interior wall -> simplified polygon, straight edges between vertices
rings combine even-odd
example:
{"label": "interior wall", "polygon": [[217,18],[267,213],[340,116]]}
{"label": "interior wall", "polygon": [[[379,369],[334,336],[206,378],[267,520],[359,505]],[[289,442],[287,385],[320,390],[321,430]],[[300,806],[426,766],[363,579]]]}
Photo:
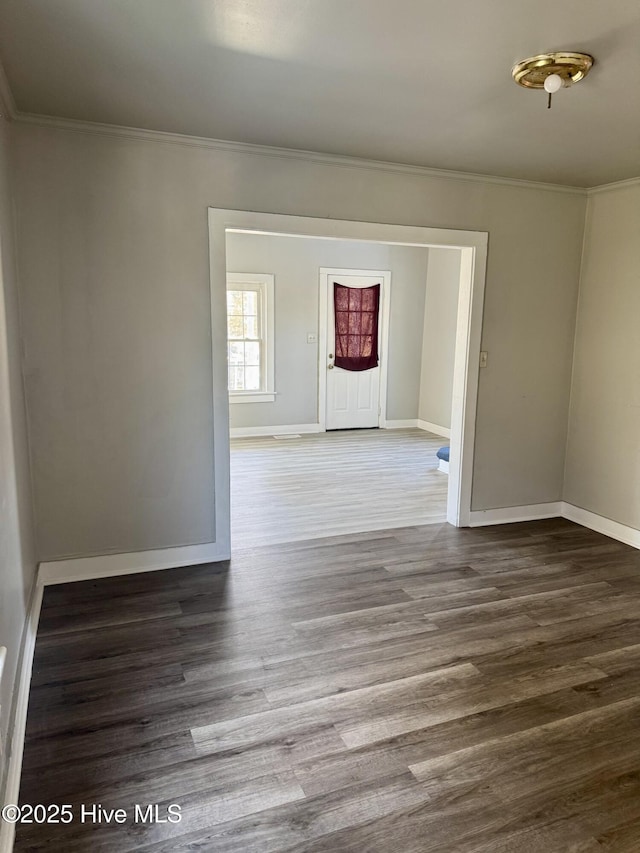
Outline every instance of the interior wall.
{"label": "interior wall", "polygon": [[[7,655],[0,690],[0,734],[3,745],[7,743],[16,675],[36,570],[33,537],[25,413],[20,366],[19,314],[14,255],[14,232],[8,147],[9,125],[0,118],[0,520],[0,644],[7,647]],[[0,795],[5,788],[7,748],[0,767]]]}
{"label": "interior wall", "polygon": [[443,249],[431,249],[429,253],[424,314],[419,405],[419,419],[447,429],[451,429],[451,416],[460,276],[461,254],[459,250]]}
{"label": "interior wall", "polygon": [[418,247],[391,246],[357,241],[329,240],[234,233],[227,234],[227,268],[229,272],[269,273],[275,275],[275,377],[277,396],[274,403],[230,403],[230,427],[248,427],[318,423],[318,354],[323,342],[311,345],[306,342],[308,332],[318,334],[320,267],[391,270],[391,282],[387,412],[388,419],[417,419],[420,373],[420,359],[428,249]]}
{"label": "interior wall", "polygon": [[585,230],[585,244],[578,309],[569,427],[564,498],[567,502],[623,524],[640,530],[640,338],[638,334],[638,319],[640,312],[640,185],[636,184],[593,194],[589,197]]}
{"label": "interior wall", "polygon": [[[20,266],[26,348],[26,378],[39,550],[42,559],[206,542],[213,536],[214,489],[207,206],[313,216],[488,231],[490,235],[482,347],[490,352],[490,367],[480,375],[472,507],[484,509],[559,500],[562,490],[572,347],[585,201],[583,194],[505,183],[455,179],[399,170],[340,165],[229,149],[73,131],[18,123],[15,127]],[[226,393],[220,386],[215,405],[226,407]]]}

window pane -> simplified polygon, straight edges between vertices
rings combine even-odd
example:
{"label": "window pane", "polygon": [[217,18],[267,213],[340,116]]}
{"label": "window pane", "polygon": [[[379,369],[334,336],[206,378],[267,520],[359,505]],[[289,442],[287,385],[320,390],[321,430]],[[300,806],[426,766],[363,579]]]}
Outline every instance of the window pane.
{"label": "window pane", "polygon": [[265,390],[265,379],[264,360],[266,356],[266,348],[270,343],[263,338],[267,327],[267,319],[264,315],[266,301],[260,285],[255,286],[238,282],[233,289],[227,290],[227,302],[228,332],[227,337],[228,359],[228,387],[230,392],[248,392]]}
{"label": "window pane", "polygon": [[361,291],[361,310],[370,312],[375,310],[375,286],[367,288]]}
{"label": "window pane", "polygon": [[245,364],[248,366],[259,366],[260,362],[260,347],[259,343],[252,343],[248,342],[244,344],[245,350]]}
{"label": "window pane", "polygon": [[348,351],[347,353],[348,357],[352,357],[356,358],[361,356],[360,349],[360,336],[356,335],[348,335]]}
{"label": "window pane", "polygon": [[255,316],[244,316],[244,337],[251,339],[258,339],[258,318]]}
{"label": "window pane", "polygon": [[243,300],[243,296],[242,291],[233,291],[229,290],[227,293],[227,308],[228,314],[242,314]]}
{"label": "window pane", "polygon": [[242,292],[243,300],[243,313],[246,315],[253,315],[257,316],[258,312],[258,294],[256,291],[246,290]]}
{"label": "window pane", "polygon": [[244,362],[244,343],[229,342],[228,347],[228,356],[230,365],[242,365]]}
{"label": "window pane", "polygon": [[260,368],[256,366],[245,367],[245,390],[260,390]]}
{"label": "window pane", "polygon": [[239,391],[244,390],[244,368],[240,366],[229,365],[229,384],[228,386],[230,391]]}
{"label": "window pane", "polygon": [[242,316],[238,316],[228,315],[228,337],[234,339],[242,339],[244,336],[244,328]]}

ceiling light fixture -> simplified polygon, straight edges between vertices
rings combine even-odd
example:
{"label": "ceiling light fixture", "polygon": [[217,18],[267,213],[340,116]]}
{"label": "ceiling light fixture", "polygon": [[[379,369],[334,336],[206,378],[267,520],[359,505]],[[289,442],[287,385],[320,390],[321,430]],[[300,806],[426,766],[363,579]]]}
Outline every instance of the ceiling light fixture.
{"label": "ceiling light fixture", "polygon": [[591,68],[594,62],[593,57],[585,53],[573,52],[555,52],[542,54],[529,58],[517,63],[512,70],[512,74],[514,81],[525,88],[536,89],[544,89],[548,95],[547,107],[551,108],[551,96],[564,87],[568,87],[584,78]]}

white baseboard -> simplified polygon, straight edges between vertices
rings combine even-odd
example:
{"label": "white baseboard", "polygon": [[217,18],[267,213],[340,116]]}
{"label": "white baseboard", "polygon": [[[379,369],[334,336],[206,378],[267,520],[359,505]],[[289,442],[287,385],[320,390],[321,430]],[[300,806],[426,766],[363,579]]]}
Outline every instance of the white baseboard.
{"label": "white baseboard", "polygon": [[418,428],[450,439],[451,431],[450,429],[418,418],[417,423]]}
{"label": "white baseboard", "polygon": [[[295,424],[291,425],[283,425],[230,428],[230,438],[265,437],[279,435],[296,434],[310,434],[324,431],[320,424]],[[450,429],[418,419],[397,419],[395,420],[386,420],[381,423],[381,429],[401,429],[418,428],[450,439]]]}
{"label": "white baseboard", "polygon": [[39,578],[41,584],[47,585],[146,572],[225,560],[230,559],[230,549],[227,543],[206,543],[204,544],[136,552],[52,561],[40,563]]}
{"label": "white baseboard", "polygon": [[538,520],[545,518],[561,517],[640,550],[640,530],[621,523],[576,506],[567,502],[560,501],[541,504],[480,511],[472,511],[470,515],[470,527]]}
{"label": "white baseboard", "polygon": [[451,429],[419,419],[405,419],[403,420],[388,420],[383,423],[382,428],[389,429],[400,429],[417,428],[446,438],[450,438]]}
{"label": "white baseboard", "polygon": [[640,530],[612,520],[566,502],[564,502],[562,515],[567,519],[638,549],[640,549]]}
{"label": "white baseboard", "polygon": [[307,434],[316,433],[324,431],[319,423],[313,424],[280,425],[261,427],[246,427],[230,428],[230,438],[256,437],[266,437],[278,435],[303,434]]}
{"label": "white baseboard", "polygon": [[[34,653],[43,592],[42,584],[37,580],[32,594],[28,617],[25,627],[14,695],[12,730],[7,737],[8,768],[4,793],[4,805],[18,804],[24,746],[28,705]],[[14,824],[0,820],[0,853],[12,853],[16,829]]]}
{"label": "white baseboard", "polygon": [[417,428],[419,422],[415,419],[402,419],[400,420],[386,420],[381,424],[382,428],[387,429],[400,429]]}
{"label": "white baseboard", "polygon": [[561,517],[563,513],[563,503],[558,501],[540,504],[519,506],[485,510],[471,511],[469,526],[473,527],[511,523],[557,517]]}
{"label": "white baseboard", "polygon": [[563,501],[535,505],[511,507],[481,511],[472,511],[470,515],[470,526],[472,527],[538,520],[555,517],[561,517],[640,550],[640,530],[623,524]]}

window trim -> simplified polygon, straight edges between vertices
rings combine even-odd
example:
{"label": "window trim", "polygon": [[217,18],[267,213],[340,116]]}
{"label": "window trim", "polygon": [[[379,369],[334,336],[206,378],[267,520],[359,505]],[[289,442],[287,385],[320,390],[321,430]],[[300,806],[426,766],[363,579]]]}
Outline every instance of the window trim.
{"label": "window trim", "polygon": [[[275,402],[276,397],[275,384],[275,318],[274,275],[262,273],[227,273],[226,290],[257,290],[260,294],[262,307],[261,328],[262,348],[261,355],[262,379],[264,386],[260,391],[238,391],[228,390],[230,404],[266,402]],[[228,318],[227,321],[227,342],[229,341],[228,334]]]}

